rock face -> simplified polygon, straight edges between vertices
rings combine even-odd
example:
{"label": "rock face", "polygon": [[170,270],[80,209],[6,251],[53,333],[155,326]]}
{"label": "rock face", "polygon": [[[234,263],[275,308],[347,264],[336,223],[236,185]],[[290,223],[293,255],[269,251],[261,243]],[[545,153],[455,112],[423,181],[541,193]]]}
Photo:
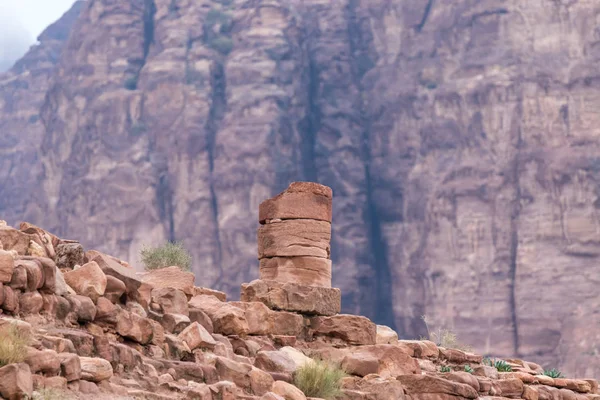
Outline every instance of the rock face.
{"label": "rock face", "polygon": [[239,284],[258,278],[254,224],[259,203],[297,180],[318,181],[331,187],[335,195],[331,257],[334,267],[333,286],[343,288],[344,311],[363,314],[398,330],[401,338],[417,338],[426,332],[420,316],[426,314],[434,327],[447,326],[481,352],[529,357],[576,375],[598,375],[600,340],[597,334],[599,298],[594,280],[600,255],[598,165],[600,127],[597,66],[600,50],[597,16],[600,5],[590,1],[495,1],[371,0],[259,2],[250,1],[197,3],[183,0],[82,1],[40,36],[40,42],[0,80],[0,217],[14,223],[23,218],[125,259],[135,260],[143,243],[179,239],[193,252],[198,283],[236,295]]}

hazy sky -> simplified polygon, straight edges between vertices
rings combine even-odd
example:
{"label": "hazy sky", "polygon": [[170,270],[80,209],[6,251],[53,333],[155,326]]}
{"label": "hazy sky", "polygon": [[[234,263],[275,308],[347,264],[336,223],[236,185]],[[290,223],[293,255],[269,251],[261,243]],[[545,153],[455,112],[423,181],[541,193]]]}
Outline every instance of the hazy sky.
{"label": "hazy sky", "polygon": [[6,70],[19,58],[26,52],[30,45],[35,44],[36,37],[48,26],[62,16],[74,2],[74,0],[0,0],[0,71]]}

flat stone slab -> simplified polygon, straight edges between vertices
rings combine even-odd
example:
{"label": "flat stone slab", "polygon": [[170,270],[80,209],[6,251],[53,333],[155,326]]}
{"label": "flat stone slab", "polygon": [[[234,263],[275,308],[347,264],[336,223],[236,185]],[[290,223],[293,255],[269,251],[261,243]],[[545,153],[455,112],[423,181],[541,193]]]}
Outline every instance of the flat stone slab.
{"label": "flat stone slab", "polygon": [[259,271],[259,275],[261,280],[271,280],[283,283],[291,282],[296,284],[331,288],[332,273],[332,265],[331,260],[325,258],[311,257],[275,257],[273,258],[264,258],[260,260]]}
{"label": "flat stone slab", "polygon": [[258,239],[258,258],[281,257],[308,256],[326,258],[330,258],[331,223],[324,221],[320,221],[308,219],[293,219],[276,221],[260,226],[257,233]]}
{"label": "flat stone slab", "polygon": [[309,182],[293,182],[285,191],[276,196],[261,203],[259,207],[259,221],[262,225],[268,220],[283,219],[311,219],[331,222],[332,218],[332,191],[329,187],[315,183]]}
{"label": "flat stone slab", "polygon": [[341,309],[341,293],[340,289],[311,286],[294,283],[283,283],[275,281],[259,279],[242,285],[241,292],[241,300],[246,302],[259,301],[263,303],[268,307],[274,310],[279,310],[297,312],[302,314],[331,316],[339,313]]}

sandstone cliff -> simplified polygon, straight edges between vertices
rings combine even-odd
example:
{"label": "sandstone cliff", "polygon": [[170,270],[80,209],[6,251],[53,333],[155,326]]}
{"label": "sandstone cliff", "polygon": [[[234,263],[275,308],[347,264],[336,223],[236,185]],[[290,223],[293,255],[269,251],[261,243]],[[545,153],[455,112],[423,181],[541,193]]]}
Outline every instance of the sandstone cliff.
{"label": "sandstone cliff", "polygon": [[332,251],[334,285],[343,289],[343,309],[396,327],[402,338],[415,338],[426,333],[420,317],[425,313],[435,326],[449,326],[480,352],[520,356],[582,376],[599,373],[600,325],[597,268],[600,251],[598,183],[599,108],[600,5],[592,1],[520,0],[472,1],[399,0],[291,1],[95,0],[81,3],[41,37],[39,44],[7,74],[0,75],[0,214],[12,224],[23,218],[134,262],[143,243],[181,239],[194,254],[197,283],[216,287],[237,296],[239,283],[257,278],[256,226],[258,202],[284,189],[291,180],[316,180],[334,188]]}

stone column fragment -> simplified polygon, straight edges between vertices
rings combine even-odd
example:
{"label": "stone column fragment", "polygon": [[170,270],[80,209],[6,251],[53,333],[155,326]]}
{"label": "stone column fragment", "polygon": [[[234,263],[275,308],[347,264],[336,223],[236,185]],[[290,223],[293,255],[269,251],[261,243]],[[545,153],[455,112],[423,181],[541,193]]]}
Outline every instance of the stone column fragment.
{"label": "stone column fragment", "polygon": [[330,188],[319,184],[307,182],[294,182],[282,193],[261,203],[259,210],[259,222],[262,224],[258,230],[258,257],[260,261],[260,278],[284,283],[288,282],[323,287],[331,287],[331,264],[330,259],[332,192]]}

